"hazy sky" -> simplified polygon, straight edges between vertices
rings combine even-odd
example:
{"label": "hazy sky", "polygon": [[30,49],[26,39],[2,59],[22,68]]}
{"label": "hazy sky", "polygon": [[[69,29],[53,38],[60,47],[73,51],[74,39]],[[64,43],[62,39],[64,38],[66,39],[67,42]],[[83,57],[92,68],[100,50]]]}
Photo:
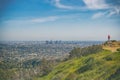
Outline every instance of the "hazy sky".
{"label": "hazy sky", "polygon": [[113,39],[120,40],[120,0],[0,0],[0,40],[105,40],[107,39],[107,35],[110,34],[112,38]]}

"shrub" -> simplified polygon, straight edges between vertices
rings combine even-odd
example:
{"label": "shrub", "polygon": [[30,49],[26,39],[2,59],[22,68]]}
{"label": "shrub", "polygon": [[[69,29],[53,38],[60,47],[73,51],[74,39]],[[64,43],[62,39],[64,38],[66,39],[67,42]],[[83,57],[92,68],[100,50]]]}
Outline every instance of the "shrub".
{"label": "shrub", "polygon": [[88,64],[84,65],[83,67],[81,67],[77,70],[75,71],[79,74],[85,72],[89,70],[92,70],[92,64]]}
{"label": "shrub", "polygon": [[120,52],[120,48],[118,48],[117,51]]}
{"label": "shrub", "polygon": [[107,61],[111,61],[113,59],[109,56],[102,58],[105,59]]}
{"label": "shrub", "polygon": [[94,59],[95,58],[91,57],[87,59],[83,62],[89,64],[93,63]]}
{"label": "shrub", "polygon": [[102,46],[100,45],[95,45],[91,46],[82,48],[75,48],[69,53],[70,55],[69,56],[70,58],[84,56],[90,54],[97,53],[101,51],[102,51]]}
{"label": "shrub", "polygon": [[118,68],[115,73],[114,73],[106,80],[120,80],[120,68]]}

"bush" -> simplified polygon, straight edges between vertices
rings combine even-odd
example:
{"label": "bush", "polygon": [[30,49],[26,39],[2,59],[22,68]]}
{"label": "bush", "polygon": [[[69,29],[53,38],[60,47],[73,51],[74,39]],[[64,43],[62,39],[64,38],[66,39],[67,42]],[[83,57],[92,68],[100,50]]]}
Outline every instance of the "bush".
{"label": "bush", "polygon": [[118,48],[117,51],[120,52],[120,48]]}
{"label": "bush", "polygon": [[94,58],[92,57],[89,58],[84,61],[85,62],[83,63],[90,64],[94,62]]}
{"label": "bush", "polygon": [[105,59],[107,61],[111,61],[113,59],[109,56],[102,58]]}
{"label": "bush", "polygon": [[71,58],[84,56],[90,54],[98,53],[98,52],[102,51],[102,46],[100,45],[95,45],[91,46],[82,48],[75,48],[68,54],[70,54],[69,57]]}
{"label": "bush", "polygon": [[92,65],[90,64],[86,64],[88,65],[84,65],[84,66],[79,68],[76,72],[79,74],[83,73],[89,70],[92,70]]}
{"label": "bush", "polygon": [[120,68],[118,68],[115,73],[114,73],[106,80],[120,80]]}

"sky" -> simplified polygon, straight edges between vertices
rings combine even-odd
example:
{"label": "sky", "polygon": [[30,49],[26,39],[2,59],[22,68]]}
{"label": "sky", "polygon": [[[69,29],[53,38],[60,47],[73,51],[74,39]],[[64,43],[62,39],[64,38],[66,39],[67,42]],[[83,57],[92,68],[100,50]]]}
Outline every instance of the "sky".
{"label": "sky", "polygon": [[82,40],[91,40],[93,41],[98,40],[96,41],[107,40],[107,35],[111,35],[111,39],[118,40],[120,40],[120,0],[0,0],[0,40],[4,41],[28,41],[35,40],[39,41],[44,40]]}

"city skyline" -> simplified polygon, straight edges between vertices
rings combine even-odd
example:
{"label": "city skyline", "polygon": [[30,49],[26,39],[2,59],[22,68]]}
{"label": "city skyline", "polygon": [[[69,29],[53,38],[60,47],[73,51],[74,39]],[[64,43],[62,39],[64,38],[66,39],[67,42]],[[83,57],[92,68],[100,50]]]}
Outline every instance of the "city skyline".
{"label": "city skyline", "polygon": [[118,0],[75,0],[26,0],[3,0],[5,1],[0,1],[0,40],[14,40],[12,41],[19,40],[28,40],[69,40],[99,40],[97,41],[103,40],[107,40],[107,36],[110,35],[111,39],[120,40],[120,31],[119,33],[120,27],[119,19],[120,17],[120,1]]}

